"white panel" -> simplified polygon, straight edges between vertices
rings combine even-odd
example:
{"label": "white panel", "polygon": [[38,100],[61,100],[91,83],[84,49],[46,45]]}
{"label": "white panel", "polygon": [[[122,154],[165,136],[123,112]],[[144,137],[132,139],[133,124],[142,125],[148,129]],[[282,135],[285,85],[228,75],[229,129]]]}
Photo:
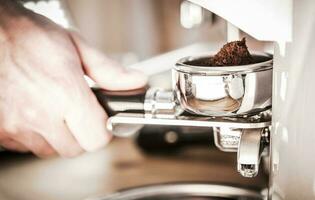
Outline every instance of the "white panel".
{"label": "white panel", "polygon": [[272,142],[271,183],[271,192],[272,200],[308,200],[315,199],[315,127],[315,108],[314,104],[315,94],[315,42],[314,38],[315,34],[315,0],[294,0],[293,36],[292,41],[286,44],[286,49],[285,54],[280,53],[279,45],[276,45],[274,58],[273,97],[273,121]]}
{"label": "white panel", "polygon": [[190,0],[190,1],[199,5],[222,17],[228,21],[241,29],[252,36],[259,40],[280,41],[291,41],[292,35],[292,0],[224,0]]}

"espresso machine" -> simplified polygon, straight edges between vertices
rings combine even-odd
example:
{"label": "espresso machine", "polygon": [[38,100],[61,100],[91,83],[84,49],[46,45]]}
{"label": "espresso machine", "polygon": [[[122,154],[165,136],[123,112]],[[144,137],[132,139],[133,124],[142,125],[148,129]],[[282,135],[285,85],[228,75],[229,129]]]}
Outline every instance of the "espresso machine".
{"label": "espresso machine", "polygon": [[210,54],[194,56],[187,55],[174,64],[172,71],[172,90],[165,90],[158,88],[144,88],[126,93],[107,92],[100,89],[93,89],[100,102],[109,112],[111,116],[107,123],[108,128],[115,136],[126,137],[134,134],[145,125],[208,127],[213,130],[215,144],[220,150],[228,152],[237,152],[237,159],[236,168],[242,176],[250,178],[257,175],[261,159],[269,160],[269,178],[268,199],[278,200],[305,199],[315,199],[315,161],[312,154],[312,146],[315,138],[310,125],[314,123],[312,100],[314,96],[312,89],[315,59],[313,55],[315,51],[315,41],[312,37],[315,32],[315,4],[310,0],[276,0],[258,1],[196,0],[191,1],[224,18],[235,27],[240,29],[258,40],[267,41],[273,41],[273,55],[262,52],[252,53],[255,63],[250,65],[222,67],[202,67],[202,61],[212,56]]}

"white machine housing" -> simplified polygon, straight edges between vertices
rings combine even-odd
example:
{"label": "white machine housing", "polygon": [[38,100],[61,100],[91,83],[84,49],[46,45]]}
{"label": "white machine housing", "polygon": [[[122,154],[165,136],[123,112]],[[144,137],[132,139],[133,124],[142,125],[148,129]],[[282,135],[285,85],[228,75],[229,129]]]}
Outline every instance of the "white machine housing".
{"label": "white machine housing", "polygon": [[270,176],[269,199],[276,200],[304,200],[315,199],[315,161],[314,150],[315,134],[312,125],[315,124],[315,119],[314,115],[315,111],[314,103],[315,95],[315,38],[315,1],[311,0],[257,0],[253,1],[249,0],[240,0],[236,1],[226,0],[189,0],[199,5],[222,17],[232,24],[248,34],[259,40],[268,41],[274,41],[273,91],[272,110],[272,127],[270,151]]}

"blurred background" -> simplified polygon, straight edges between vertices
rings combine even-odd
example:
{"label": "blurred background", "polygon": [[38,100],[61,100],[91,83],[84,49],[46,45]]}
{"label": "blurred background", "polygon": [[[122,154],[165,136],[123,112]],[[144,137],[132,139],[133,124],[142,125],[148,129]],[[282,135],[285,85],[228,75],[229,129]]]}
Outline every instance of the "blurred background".
{"label": "blurred background", "polygon": [[[189,45],[197,43],[209,43],[221,45],[228,41],[227,30],[229,26],[225,20],[203,8],[188,1],[184,0],[88,0],[40,0],[38,1],[23,1],[26,7],[46,16],[66,28],[70,28],[78,30],[87,41],[109,56],[114,58],[126,66],[146,59],[159,54]],[[246,35],[250,49],[258,49],[264,47],[264,43],[258,42]],[[241,31],[237,34],[244,35]]]}

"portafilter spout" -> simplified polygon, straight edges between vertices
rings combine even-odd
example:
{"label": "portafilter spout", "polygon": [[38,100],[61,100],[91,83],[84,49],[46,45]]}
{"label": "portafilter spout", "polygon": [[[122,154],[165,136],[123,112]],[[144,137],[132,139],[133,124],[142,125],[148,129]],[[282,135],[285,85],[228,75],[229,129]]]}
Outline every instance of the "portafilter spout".
{"label": "portafilter spout", "polygon": [[237,155],[237,169],[240,174],[245,177],[254,177],[258,174],[260,161],[262,153],[264,146],[264,139],[263,141],[264,134],[263,134],[266,129],[244,129],[241,134]]}

